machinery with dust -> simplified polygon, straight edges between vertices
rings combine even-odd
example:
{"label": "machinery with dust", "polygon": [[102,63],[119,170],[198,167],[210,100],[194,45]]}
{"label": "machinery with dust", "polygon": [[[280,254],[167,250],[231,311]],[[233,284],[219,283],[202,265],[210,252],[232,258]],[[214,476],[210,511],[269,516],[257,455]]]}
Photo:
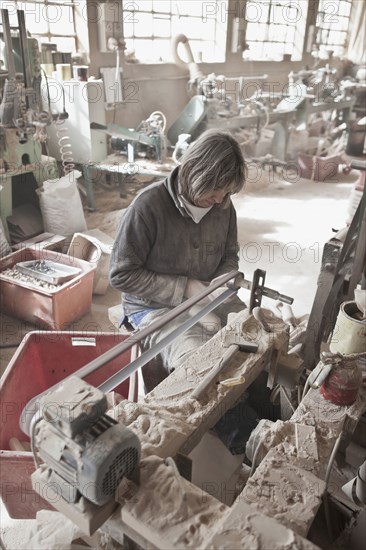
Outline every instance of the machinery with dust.
{"label": "machinery with dust", "polygon": [[[3,171],[11,173],[25,166],[41,164],[42,155],[42,146],[48,139],[47,128],[54,123],[61,156],[63,171],[66,174],[74,168],[73,158],[65,121],[69,116],[65,109],[65,91],[61,85],[61,89],[63,96],[63,109],[61,113],[51,112],[51,107],[49,83],[47,76],[41,65],[41,55],[38,42],[35,38],[30,37],[25,24],[25,10],[16,9],[18,27],[10,26],[9,10],[1,9],[1,17],[2,33],[0,33],[0,49],[6,62],[0,76],[2,94],[0,100],[0,149]],[[45,91],[48,98],[48,110],[42,110],[42,96]],[[53,166],[49,175],[53,177],[58,177],[57,168]],[[45,89],[43,90],[42,71],[45,78]]]}
{"label": "machinery with dust", "polygon": [[[174,145],[179,142],[179,136],[183,134],[190,134],[193,141],[206,129],[214,127],[238,130],[243,127],[250,129],[251,136],[256,142],[269,122],[267,106],[263,102],[257,101],[255,96],[245,99],[244,87],[249,81],[262,82],[266,80],[268,75],[244,76],[232,78],[222,75],[210,74],[205,76],[194,61],[193,54],[188,40],[185,35],[179,34],[172,42],[172,54],[177,65],[183,68],[188,68],[190,76],[187,89],[191,98],[176,121],[168,129],[167,136],[171,144]],[[184,47],[189,62],[183,62],[178,53],[179,44]]]}
{"label": "machinery with dust", "polygon": [[[167,137],[172,145],[177,143],[181,134],[190,134],[193,141],[206,129],[220,128],[232,131],[245,151],[246,155],[252,157],[259,157],[263,155],[271,155],[277,160],[284,161],[291,152],[287,150],[290,132],[310,125],[312,113],[317,124],[329,128],[326,136],[329,140],[328,147],[340,133],[345,141],[348,118],[355,99],[349,93],[357,85],[348,78],[337,79],[337,70],[329,65],[289,73],[287,90],[280,93],[264,92],[268,75],[248,75],[231,77],[213,74],[204,75],[194,60],[188,38],[181,34],[172,41],[172,53],[175,61],[178,66],[189,70],[188,92],[191,98],[177,119],[167,131]],[[187,61],[183,61],[178,53],[178,47],[183,47]],[[333,117],[333,111],[337,112],[337,117]]]}
{"label": "machinery with dust", "polygon": [[117,505],[114,498],[118,485],[125,476],[130,477],[136,474],[140,455],[140,444],[136,435],[105,413],[107,409],[107,400],[105,394],[77,377],[71,376],[40,400],[38,413],[33,420],[31,431],[33,456],[37,468],[32,477],[33,488],[37,492],[57,509],[64,513],[72,519],[89,534],[95,531],[109,516]]}
{"label": "machinery with dust", "polygon": [[[136,435],[107,414],[107,394],[138,369],[152,359],[167,345],[231,296],[237,293],[240,288],[250,289],[252,294],[251,305],[260,306],[262,295],[292,303],[292,298],[264,286],[264,273],[256,277],[254,284],[237,271],[233,271],[221,277],[197,295],[187,300],[144,329],[142,329],[44,392],[36,396],[27,403],[20,417],[20,429],[31,438],[31,447],[36,468],[32,476],[32,488],[55,508],[66,515],[86,533],[91,534],[107,520],[118,505],[118,489],[124,477],[138,483],[138,466],[140,458],[140,444]],[[216,290],[220,292],[196,313],[167,336],[95,388],[83,380],[89,374],[119,355],[205,298]],[[203,382],[192,397],[200,400],[216,377],[240,348],[255,353],[258,347],[250,342],[238,341],[234,338],[227,342],[228,349],[224,359]]]}
{"label": "machinery with dust", "polygon": [[[46,140],[46,126],[50,124],[52,119],[50,114],[40,109],[41,89],[41,71],[40,56],[37,39],[28,38],[25,23],[25,12],[17,9],[18,27],[18,35],[14,36],[9,20],[9,13],[7,9],[1,9],[3,53],[5,54],[7,71],[3,71],[5,78],[0,108],[0,152],[6,169],[15,169],[23,165],[35,163],[41,154],[41,143]],[[18,69],[22,69],[21,74]]]}
{"label": "machinery with dust", "polygon": [[[276,326],[276,317],[265,317],[261,304],[262,296],[291,304],[293,299],[263,285],[266,273],[258,269],[252,281],[246,280],[241,272],[233,271],[221,277],[201,292],[181,304],[147,327],[134,333],[127,339],[81,368],[72,375],[37,396],[27,404],[20,419],[20,426],[23,432],[31,436],[33,457],[36,463],[36,471],[32,476],[32,488],[55,508],[67,516],[87,534],[92,534],[107,521],[121,503],[122,522],[129,511],[129,504],[134,501],[141,503],[138,495],[151,490],[146,483],[146,465],[152,457],[149,453],[140,460],[140,440],[127,426],[139,428],[127,415],[122,423],[124,402],[118,405],[118,422],[108,415],[106,394],[155,356],[166,346],[191,326],[241,289],[251,290],[249,310],[257,328],[262,327],[264,336],[259,337],[257,347],[248,337],[250,330],[242,334],[242,326],[229,318],[222,347],[226,348],[216,366],[212,364],[198,384],[190,385],[186,397],[194,410],[205,409],[206,400],[212,397],[214,385],[228,362],[233,368],[233,357],[240,351],[264,354],[256,358],[252,353],[249,362],[258,362],[258,372],[268,368],[268,380],[279,381],[278,365],[286,355],[288,341],[283,323]],[[219,289],[203,307],[164,338],[95,388],[82,379],[148,336]],[[180,451],[162,464],[162,468],[170,467],[175,481],[185,495],[184,468],[188,469],[190,458]],[[226,392],[232,391],[238,398],[244,391],[242,377],[232,378],[233,371],[220,383]],[[261,455],[253,443],[252,456],[252,473],[259,464]],[[273,340],[281,332],[278,349]],[[291,367],[293,379],[299,369]],[[189,499],[185,497],[185,506],[189,506]],[[153,415],[152,422],[161,420]],[[245,371],[245,378],[251,376]]]}
{"label": "machinery with dust", "polygon": [[151,158],[161,162],[165,160],[167,144],[165,135],[166,121],[165,115],[159,111],[154,111],[147,119],[142,121],[135,130],[133,130],[111,123],[106,126],[94,122],[90,123],[90,129],[107,133],[111,137],[110,145],[112,150],[121,153],[127,154],[129,163],[134,163],[135,156]]}

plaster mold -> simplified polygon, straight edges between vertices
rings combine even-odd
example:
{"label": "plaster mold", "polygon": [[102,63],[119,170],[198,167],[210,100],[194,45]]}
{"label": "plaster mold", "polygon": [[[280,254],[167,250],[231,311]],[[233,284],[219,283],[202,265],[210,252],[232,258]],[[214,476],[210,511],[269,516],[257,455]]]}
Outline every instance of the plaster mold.
{"label": "plaster mold", "polygon": [[163,410],[159,411],[152,409],[143,403],[134,403],[124,400],[108,413],[119,422],[134,431],[138,436],[140,440],[142,451],[142,456],[156,455],[164,457],[176,454],[176,447],[183,443],[194,429],[181,419],[177,418]]}
{"label": "plaster mold", "polygon": [[230,511],[225,515],[211,540],[207,541],[205,548],[212,550],[269,550],[294,550],[313,550],[317,548],[314,544],[298,535],[293,531],[282,525],[275,520],[256,511],[242,499],[238,499]]}
{"label": "plaster mold", "polygon": [[306,536],[321,502],[322,495],[325,489],[325,483],[310,472],[303,469],[292,463],[291,458],[283,453],[279,445],[269,452],[265,459],[257,469],[255,473],[248,481],[246,486],[238,498],[243,497],[246,502],[264,514],[273,518],[302,536]]}
{"label": "plaster mold", "polygon": [[312,550],[318,548],[282,525],[258,512],[241,500],[237,500],[231,509],[182,478],[178,479],[174,469],[157,457],[150,457],[142,461],[140,473],[140,486],[129,492],[123,505],[121,515],[123,523],[134,530],[156,547],[160,549],[198,548],[203,549],[234,549],[263,550],[267,549],[288,550],[295,548],[302,550]]}
{"label": "plaster mold", "polygon": [[122,509],[122,521],[131,527],[157,547],[161,549],[201,548],[217,523],[228,508],[215,499],[181,477],[178,478],[173,468],[157,457],[149,457],[141,462],[140,477],[140,485],[130,499],[126,501]]}
{"label": "plaster mold", "polygon": [[[181,368],[175,371],[144,398],[143,402],[133,403],[123,400],[110,412],[113,417],[136,432],[140,439],[142,446],[143,456],[154,454],[161,456],[175,455],[178,451],[188,454],[201,438],[203,434],[217,422],[229,408],[233,406],[246,389],[263,370],[273,347],[287,347],[288,338],[284,323],[276,321],[276,333],[263,332],[255,319],[245,310],[234,318],[236,325],[244,333],[248,327],[256,327],[256,335],[260,335],[258,353],[252,354],[239,352],[217,380],[243,375],[245,382],[238,386],[228,387],[214,383],[208,388],[207,397],[200,401],[191,398],[192,391],[216,363],[220,361],[225,349],[222,344],[226,328],[221,331],[199,348]],[[279,330],[281,324],[283,331]]]}
{"label": "plaster mold", "polygon": [[355,428],[363,412],[366,408],[366,392],[361,387],[355,402],[351,405],[347,406],[342,406],[336,405],[324,399],[321,395],[319,389],[310,389],[291,418],[292,421],[301,422],[304,416],[311,417],[314,423],[318,426],[324,426],[335,429],[339,431],[342,429],[352,432]]}
{"label": "plaster mold", "polygon": [[298,458],[309,458],[318,461],[318,450],[317,441],[316,430],[314,426],[310,426],[303,424],[296,423],[295,426],[296,446],[297,454]]}

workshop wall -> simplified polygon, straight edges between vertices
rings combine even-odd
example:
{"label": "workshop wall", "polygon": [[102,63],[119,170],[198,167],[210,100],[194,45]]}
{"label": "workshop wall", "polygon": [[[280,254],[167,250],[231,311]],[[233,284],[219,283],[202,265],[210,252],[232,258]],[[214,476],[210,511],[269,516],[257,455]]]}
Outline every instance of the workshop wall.
{"label": "workshop wall", "polygon": [[[107,112],[107,122],[113,121],[118,124],[128,127],[136,127],[142,120],[147,118],[152,112],[158,110],[163,111],[167,119],[168,128],[178,117],[190,98],[187,88],[190,73],[172,63],[151,64],[141,63],[127,63],[121,54],[121,65],[123,69],[123,86],[125,97],[125,103],[115,113],[111,111]],[[228,55],[226,63],[218,63],[214,64],[202,63],[198,65],[204,76],[213,73],[230,77],[268,75],[266,91],[280,92],[285,89],[288,82],[288,73],[314,64],[314,58],[309,54],[305,54],[300,62],[287,61],[277,62],[242,61],[240,53]],[[90,75],[100,78],[100,67],[116,67],[116,56],[114,52],[107,53],[101,52],[98,42],[98,26],[95,16],[91,15],[88,20],[90,63]],[[338,66],[342,73],[342,62],[336,59],[332,59],[332,66]],[[87,0],[88,9],[94,10],[95,6],[93,1]],[[251,88],[247,85],[248,97],[256,90],[255,85]],[[235,93],[235,83],[230,83],[230,92]]]}

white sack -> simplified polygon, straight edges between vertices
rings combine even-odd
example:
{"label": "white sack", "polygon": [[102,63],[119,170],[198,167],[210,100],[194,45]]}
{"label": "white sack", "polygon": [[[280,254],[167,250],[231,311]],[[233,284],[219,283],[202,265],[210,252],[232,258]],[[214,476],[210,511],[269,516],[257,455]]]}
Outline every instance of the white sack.
{"label": "white sack", "polygon": [[39,195],[41,212],[43,217],[44,231],[56,234],[70,234],[85,231],[87,227],[83,210],[82,204],[76,182],[77,178],[81,177],[81,172],[74,170],[60,179],[48,180],[44,181],[42,187],[37,191]]}

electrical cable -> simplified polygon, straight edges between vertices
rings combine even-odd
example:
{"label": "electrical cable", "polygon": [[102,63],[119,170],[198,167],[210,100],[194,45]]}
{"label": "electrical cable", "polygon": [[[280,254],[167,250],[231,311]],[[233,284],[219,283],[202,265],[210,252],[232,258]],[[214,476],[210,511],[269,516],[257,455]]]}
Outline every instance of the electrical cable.
{"label": "electrical cable", "polygon": [[[49,83],[50,77],[45,73],[44,69],[41,70],[43,71],[46,81],[47,93],[47,97],[49,109],[49,111],[52,115],[51,107],[51,103],[49,87]],[[60,84],[61,88],[63,104],[63,113],[67,114],[66,111],[66,104],[65,91],[64,87],[60,81],[54,78],[50,79],[53,80],[59,84]]]}
{"label": "electrical cable", "polygon": [[66,110],[66,100],[64,86],[58,81],[57,81],[61,86],[63,102],[63,112],[58,114],[56,119],[53,122],[56,129],[56,133],[61,159],[64,176],[71,172],[75,168],[75,164],[72,151],[72,147],[70,141],[70,137],[68,134],[68,129],[66,124],[65,126],[65,121],[68,117]]}
{"label": "electrical cable", "polygon": [[272,391],[269,398],[271,404],[275,406],[278,405],[277,400],[278,396],[280,392],[281,386],[280,384],[277,384]]}
{"label": "electrical cable", "polygon": [[153,111],[147,120],[148,121],[156,121],[160,118],[161,118],[163,123],[162,122],[161,131],[164,132],[165,132],[167,121],[167,120],[163,112],[159,111]]}
{"label": "electrical cable", "polygon": [[286,390],[282,385],[278,384],[272,391],[270,395],[270,403],[274,405],[275,406],[277,405],[276,401],[282,389],[283,394],[287,401],[293,413],[294,413],[296,409],[294,407]]}
{"label": "electrical cable", "polygon": [[302,399],[302,396],[301,385],[298,385],[297,388],[297,399],[298,405],[299,405]]}
{"label": "electrical cable", "polygon": [[64,175],[66,175],[75,169],[75,164],[72,151],[72,147],[70,141],[70,137],[68,134],[68,129],[65,124],[65,120],[60,114],[54,122],[56,128],[56,132],[61,159]]}
{"label": "electrical cable", "polygon": [[301,402],[304,398],[309,389],[309,378],[311,373],[310,373],[306,380],[303,390],[301,400]]}
{"label": "electrical cable", "polygon": [[51,106],[50,93],[49,88],[48,77],[44,69],[42,67],[41,70],[43,73],[46,81],[47,95],[48,104],[49,108],[49,111],[52,115],[51,110]]}

